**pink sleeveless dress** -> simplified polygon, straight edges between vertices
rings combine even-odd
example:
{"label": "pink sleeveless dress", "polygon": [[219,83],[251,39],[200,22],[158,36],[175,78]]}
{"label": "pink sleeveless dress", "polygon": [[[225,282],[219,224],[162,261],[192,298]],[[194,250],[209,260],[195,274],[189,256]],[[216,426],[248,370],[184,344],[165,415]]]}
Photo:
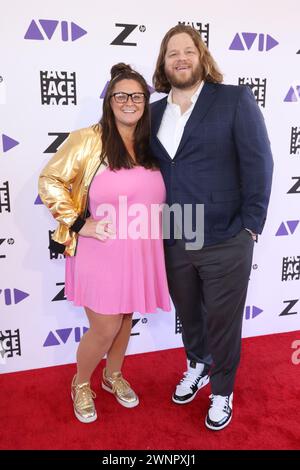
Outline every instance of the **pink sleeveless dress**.
{"label": "pink sleeveless dress", "polygon": [[161,172],[157,170],[149,170],[142,167],[112,171],[108,168],[94,177],[89,190],[89,210],[93,219],[99,220],[103,219],[111,221],[115,235],[106,241],[79,236],[77,248],[75,256],[66,258],[66,274],[65,291],[67,299],[79,306],[85,306],[97,313],[106,314],[113,314],[137,312],[144,313],[155,313],[158,308],[169,312],[171,308],[165,269],[160,207],[165,202],[166,192]]}

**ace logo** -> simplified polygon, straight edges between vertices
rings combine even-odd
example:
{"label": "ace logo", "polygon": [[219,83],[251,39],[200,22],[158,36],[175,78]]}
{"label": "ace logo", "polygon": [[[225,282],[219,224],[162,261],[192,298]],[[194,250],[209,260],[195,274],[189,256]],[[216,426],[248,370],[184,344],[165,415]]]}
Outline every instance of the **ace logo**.
{"label": "ace logo", "polygon": [[2,187],[0,182],[0,215],[3,211],[10,212],[11,212],[10,200],[9,185],[8,181],[6,181],[2,183]]}
{"label": "ace logo", "polygon": [[282,267],[282,281],[299,280],[300,278],[300,256],[288,256],[290,257],[285,257],[283,258]]}
{"label": "ace logo", "polygon": [[76,93],[76,72],[40,71],[41,95],[41,99],[42,105],[62,105],[77,104]]}

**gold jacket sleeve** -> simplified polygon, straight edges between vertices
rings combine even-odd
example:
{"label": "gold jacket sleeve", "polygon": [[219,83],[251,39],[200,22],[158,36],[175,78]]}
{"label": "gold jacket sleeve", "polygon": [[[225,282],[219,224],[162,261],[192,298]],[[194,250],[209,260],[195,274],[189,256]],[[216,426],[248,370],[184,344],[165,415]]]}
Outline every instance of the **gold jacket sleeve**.
{"label": "gold jacket sleeve", "polygon": [[76,206],[76,202],[72,199],[70,190],[73,182],[79,175],[83,171],[82,166],[84,151],[84,139],[82,139],[81,130],[71,133],[56,153],[44,168],[40,175],[38,185],[39,194],[42,201],[48,208],[57,221],[69,227],[75,222],[80,212],[80,208]]}

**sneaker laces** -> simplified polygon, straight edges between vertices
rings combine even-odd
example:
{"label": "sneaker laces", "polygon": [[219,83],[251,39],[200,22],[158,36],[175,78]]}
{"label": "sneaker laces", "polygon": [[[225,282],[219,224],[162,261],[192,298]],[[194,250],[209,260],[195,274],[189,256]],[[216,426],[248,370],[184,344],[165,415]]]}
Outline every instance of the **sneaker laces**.
{"label": "sneaker laces", "polygon": [[111,379],[111,381],[112,389],[114,393],[117,391],[122,394],[125,394],[130,388],[130,384],[122,377],[124,376],[120,376],[113,379]]}
{"label": "sneaker laces", "polygon": [[180,385],[184,387],[182,388],[190,389],[192,385],[193,386],[197,385],[199,374],[196,374],[190,371],[187,371],[183,373],[184,377],[180,380]]}
{"label": "sneaker laces", "polygon": [[74,401],[75,405],[79,407],[80,409],[84,409],[89,407],[94,404],[93,403],[93,399],[97,397],[96,396],[95,392],[91,390],[90,385],[89,383],[84,383],[75,386],[75,397]]}
{"label": "sneaker laces", "polygon": [[213,407],[219,410],[224,412],[228,412],[230,411],[229,402],[229,396],[213,395],[212,393],[209,397],[211,400],[211,407]]}

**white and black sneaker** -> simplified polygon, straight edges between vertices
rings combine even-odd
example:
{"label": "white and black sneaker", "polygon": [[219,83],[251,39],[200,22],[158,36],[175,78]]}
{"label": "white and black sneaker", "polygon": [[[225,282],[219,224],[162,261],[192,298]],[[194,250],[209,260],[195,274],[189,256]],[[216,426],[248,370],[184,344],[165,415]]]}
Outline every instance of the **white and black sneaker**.
{"label": "white and black sneaker", "polygon": [[232,394],[227,396],[215,395],[210,395],[211,403],[205,422],[206,427],[212,430],[220,430],[226,427],[230,422],[232,418],[233,398],[233,392]]}
{"label": "white and black sneaker", "polygon": [[191,402],[195,397],[198,391],[206,385],[208,384],[209,380],[208,372],[211,367],[203,363],[198,363],[194,361],[187,360],[188,369],[184,374],[178,385],[177,384],[176,389],[172,396],[173,403],[181,404],[185,404]]}

